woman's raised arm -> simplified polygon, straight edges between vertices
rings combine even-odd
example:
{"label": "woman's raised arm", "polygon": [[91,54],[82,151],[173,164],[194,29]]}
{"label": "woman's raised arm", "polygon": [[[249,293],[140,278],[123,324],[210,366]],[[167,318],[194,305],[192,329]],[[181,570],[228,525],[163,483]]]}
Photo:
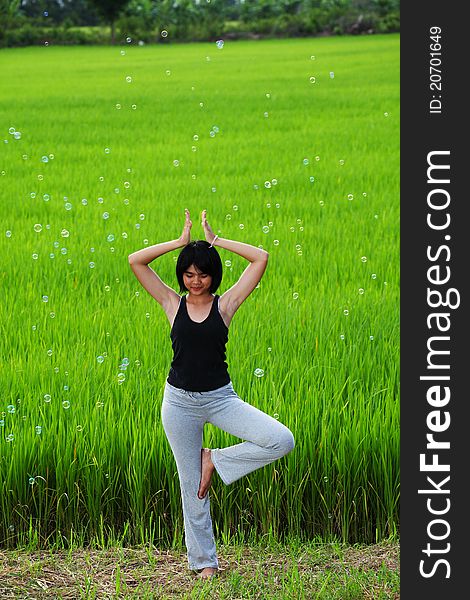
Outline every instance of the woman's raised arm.
{"label": "woman's raised arm", "polygon": [[246,243],[225,239],[215,235],[207,221],[206,210],[202,211],[202,225],[204,229],[206,240],[214,246],[220,247],[237,254],[241,256],[250,262],[236,283],[220,297],[220,301],[224,310],[228,315],[230,319],[242,303],[250,294],[259,282],[266,269],[269,255],[267,251]]}
{"label": "woman's raised arm", "polygon": [[181,236],[177,239],[153,245],[147,248],[142,249],[128,255],[129,264],[133,272],[141,284],[162,306],[167,314],[171,313],[173,305],[180,298],[177,292],[164,283],[158,275],[147,265],[152,261],[166,253],[184,246],[190,241],[190,231],[192,224],[190,218],[189,210],[185,209],[185,223]]}

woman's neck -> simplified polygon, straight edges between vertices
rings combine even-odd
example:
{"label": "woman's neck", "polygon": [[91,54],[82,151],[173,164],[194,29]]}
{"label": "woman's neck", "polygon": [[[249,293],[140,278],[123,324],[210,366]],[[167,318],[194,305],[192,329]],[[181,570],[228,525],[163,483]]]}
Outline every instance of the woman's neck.
{"label": "woman's neck", "polygon": [[188,302],[191,304],[196,305],[200,305],[202,306],[209,303],[210,302],[212,302],[215,296],[211,293],[209,292],[203,295],[192,295],[189,291],[186,297],[186,302],[190,301]]}

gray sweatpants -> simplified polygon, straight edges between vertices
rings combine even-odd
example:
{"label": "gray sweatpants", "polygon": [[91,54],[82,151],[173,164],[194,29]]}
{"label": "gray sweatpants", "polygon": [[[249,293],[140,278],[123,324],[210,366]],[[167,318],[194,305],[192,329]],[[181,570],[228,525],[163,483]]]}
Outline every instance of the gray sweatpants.
{"label": "gray sweatpants", "polygon": [[207,567],[218,567],[218,562],[210,512],[209,491],[203,500],[197,497],[201,475],[201,454],[204,424],[208,422],[231,434],[247,441],[224,448],[211,449],[211,458],[217,472],[226,485],[257,469],[270,463],[290,452],[294,446],[293,433],[279,421],[240,399],[234,390],[231,382],[223,387],[207,392],[192,392],[177,388],[166,382],[161,410],[162,424],[176,461],[180,484],[184,521],[185,539],[189,568],[195,570]]}

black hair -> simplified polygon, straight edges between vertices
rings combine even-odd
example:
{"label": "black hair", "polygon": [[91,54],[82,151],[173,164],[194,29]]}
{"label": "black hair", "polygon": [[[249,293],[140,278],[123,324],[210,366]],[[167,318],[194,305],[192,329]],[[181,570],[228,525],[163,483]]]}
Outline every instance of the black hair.
{"label": "black hair", "polygon": [[176,265],[176,274],[181,293],[188,291],[184,284],[183,275],[193,263],[202,273],[212,276],[212,281],[209,292],[214,293],[220,285],[222,278],[222,263],[219,255],[216,249],[210,246],[209,242],[202,240],[190,241],[181,251],[178,257]]}

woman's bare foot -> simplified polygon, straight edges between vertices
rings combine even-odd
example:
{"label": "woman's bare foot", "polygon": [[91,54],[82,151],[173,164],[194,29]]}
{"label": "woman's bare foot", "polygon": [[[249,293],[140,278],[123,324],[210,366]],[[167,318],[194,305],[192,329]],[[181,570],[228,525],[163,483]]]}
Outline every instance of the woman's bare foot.
{"label": "woman's bare foot", "polygon": [[217,575],[218,573],[218,568],[206,567],[198,574],[198,577],[204,579],[213,577]]}
{"label": "woman's bare foot", "polygon": [[204,447],[201,451],[201,477],[200,484],[198,492],[198,499],[204,499],[209,488],[211,484],[211,480],[212,474],[215,468],[212,462],[211,457],[211,450]]}

